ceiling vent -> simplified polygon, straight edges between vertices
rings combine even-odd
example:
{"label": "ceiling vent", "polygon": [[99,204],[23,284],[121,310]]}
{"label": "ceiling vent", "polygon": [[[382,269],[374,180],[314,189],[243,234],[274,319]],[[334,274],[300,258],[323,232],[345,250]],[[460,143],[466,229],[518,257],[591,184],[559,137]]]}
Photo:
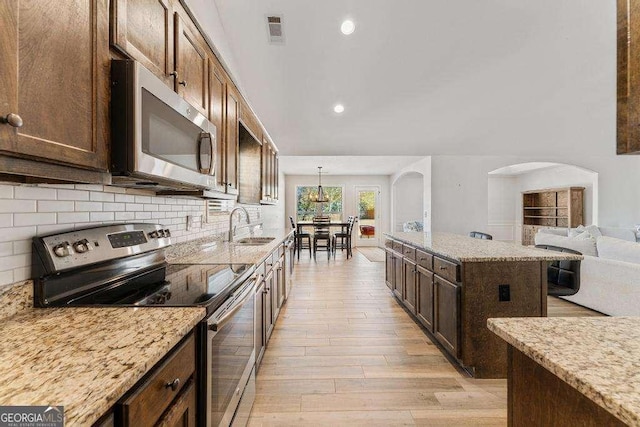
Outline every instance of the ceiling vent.
{"label": "ceiling vent", "polygon": [[277,44],[284,44],[283,21],[282,15],[271,15],[267,17],[267,22],[269,38],[270,43]]}

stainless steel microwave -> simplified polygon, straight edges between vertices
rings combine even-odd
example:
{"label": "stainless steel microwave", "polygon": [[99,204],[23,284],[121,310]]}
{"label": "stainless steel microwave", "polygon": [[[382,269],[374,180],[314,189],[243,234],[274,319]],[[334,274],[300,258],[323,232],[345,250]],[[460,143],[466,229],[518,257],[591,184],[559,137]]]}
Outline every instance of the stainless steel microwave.
{"label": "stainless steel microwave", "polygon": [[152,188],[157,191],[168,190],[216,190],[216,127],[206,117],[138,62],[130,60],[113,60],[111,66],[111,123],[112,159],[111,170],[114,184],[123,186]]}

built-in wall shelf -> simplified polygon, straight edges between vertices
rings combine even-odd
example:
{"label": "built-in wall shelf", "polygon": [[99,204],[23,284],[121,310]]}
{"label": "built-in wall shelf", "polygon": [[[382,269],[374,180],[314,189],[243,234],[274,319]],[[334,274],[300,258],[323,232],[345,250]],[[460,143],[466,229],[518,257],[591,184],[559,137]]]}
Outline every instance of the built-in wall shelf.
{"label": "built-in wall shelf", "polygon": [[522,192],[523,212],[522,245],[533,245],[535,233],[541,228],[555,227],[558,228],[572,228],[577,226],[583,224],[584,208],[583,200],[584,196],[584,187],[568,187],[564,188],[546,189]]}

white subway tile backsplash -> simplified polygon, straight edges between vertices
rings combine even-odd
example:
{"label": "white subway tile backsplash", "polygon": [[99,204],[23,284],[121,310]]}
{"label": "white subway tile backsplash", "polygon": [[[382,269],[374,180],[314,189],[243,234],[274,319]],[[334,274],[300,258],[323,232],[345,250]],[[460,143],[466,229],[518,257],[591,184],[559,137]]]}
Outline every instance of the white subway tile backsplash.
{"label": "white subway tile backsplash", "polygon": [[0,185],[0,199],[12,199],[13,197],[14,186],[10,185]]}
{"label": "white subway tile backsplash", "polygon": [[117,202],[122,202],[131,203],[135,201],[135,196],[127,194],[115,194],[114,201]]}
{"label": "white subway tile backsplash", "polygon": [[0,257],[4,257],[6,256],[13,255],[13,243],[11,242],[3,242],[5,243],[0,243]]}
{"label": "white subway tile backsplash", "polygon": [[17,199],[49,200],[55,200],[57,196],[56,195],[57,190],[53,188],[25,186],[16,186],[14,189],[14,197]]}
{"label": "white subway tile backsplash", "polygon": [[123,203],[103,203],[103,211],[112,212],[120,212],[125,211],[125,204]]}
{"label": "white subway tile backsplash", "polygon": [[[205,205],[204,201],[165,197],[158,197],[146,190],[127,189],[97,185],[64,185],[56,184],[43,186],[0,184],[0,285],[13,283],[19,280],[27,279],[30,275],[31,243],[33,237],[74,230],[90,226],[118,222],[142,222],[160,224],[171,229],[174,243],[178,243],[206,236],[221,235],[226,232],[228,225],[228,215],[222,214],[211,217],[208,223],[203,222],[205,217]],[[193,227],[188,232],[186,228],[186,215],[193,215]],[[248,207],[253,218],[259,211],[260,207]]]}
{"label": "white subway tile backsplash", "polygon": [[75,211],[78,212],[91,212],[102,211],[102,203],[100,202],[75,202]]}
{"label": "white subway tile backsplash", "polygon": [[134,220],[135,218],[135,212],[115,212],[115,220],[118,221],[125,221]]}
{"label": "white subway tile backsplash", "polygon": [[89,191],[69,189],[58,189],[57,194],[58,200],[79,201],[89,201]]}
{"label": "white subway tile backsplash", "polygon": [[60,224],[67,224],[72,223],[70,224],[81,222],[89,222],[89,212],[76,212],[72,213],[57,213],[57,222]]}
{"label": "white subway tile backsplash", "polygon": [[38,225],[47,225],[56,223],[56,213],[15,213],[13,222],[16,227]]}
{"label": "white subway tile backsplash", "polygon": [[13,244],[13,255],[25,254],[30,253],[32,245],[32,239],[28,239],[30,240],[14,241]]}
{"label": "white subway tile backsplash", "polygon": [[37,212],[74,212],[74,201],[37,201]]}
{"label": "white subway tile backsplash", "polygon": [[90,222],[95,222],[114,221],[114,213],[112,212],[91,212],[90,215]]}
{"label": "white subway tile backsplash", "polygon": [[36,204],[37,204],[35,200],[20,200],[4,199],[0,201],[0,212],[5,213],[36,212]]}
{"label": "white subway tile backsplash", "polygon": [[112,202],[114,201],[114,194],[110,193],[100,192],[96,192],[92,191],[91,193],[90,191],[90,199],[91,201]]}

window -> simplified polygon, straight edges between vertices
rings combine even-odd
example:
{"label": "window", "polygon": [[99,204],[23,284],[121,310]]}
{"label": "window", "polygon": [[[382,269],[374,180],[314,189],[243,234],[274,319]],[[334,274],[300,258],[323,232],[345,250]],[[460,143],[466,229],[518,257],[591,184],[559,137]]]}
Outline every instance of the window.
{"label": "window", "polygon": [[328,201],[324,203],[319,203],[312,201],[317,198],[318,186],[297,186],[296,199],[297,221],[311,221],[314,216],[318,214],[330,215],[331,220],[338,221],[342,221],[343,199],[343,187],[331,186],[323,186],[323,190],[325,197]]}

